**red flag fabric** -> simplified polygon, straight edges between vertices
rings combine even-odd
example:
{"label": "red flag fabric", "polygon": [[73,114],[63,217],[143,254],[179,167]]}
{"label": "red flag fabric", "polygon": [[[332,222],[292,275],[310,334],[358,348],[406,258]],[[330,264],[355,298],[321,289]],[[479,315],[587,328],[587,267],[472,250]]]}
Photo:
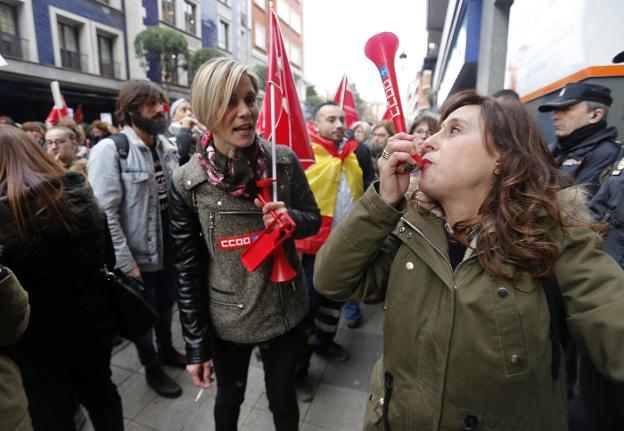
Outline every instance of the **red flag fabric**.
{"label": "red flag fabric", "polygon": [[359,120],[352,91],[348,87],[348,82],[346,74],[343,77],[335,95],[333,101],[338,104],[345,113],[346,117],[346,125],[349,129],[353,123]]}
{"label": "red flag fabric", "polygon": [[275,118],[275,143],[289,146],[298,157],[304,169],[314,163],[314,155],[310,144],[293,77],[275,11],[270,7],[269,48],[265,95],[256,127],[257,133],[268,140],[272,140],[272,123],[271,100],[274,100]]}
{"label": "red flag fabric", "polygon": [[74,122],[79,125],[83,123],[84,121],[84,115],[82,110],[82,106],[80,103],[74,112],[73,117]]}
{"label": "red flag fabric", "polygon": [[69,113],[69,111],[66,105],[63,105],[63,106],[59,108],[55,106],[53,106],[46,119],[45,122],[54,125],[62,118],[66,117]]}
{"label": "red flag fabric", "polygon": [[388,107],[381,119],[382,120],[387,120],[392,121],[392,116],[390,108]]}
{"label": "red flag fabric", "polygon": [[51,81],[51,89],[54,102],[54,106],[52,108],[45,121],[47,125],[48,124],[54,125],[62,118],[66,117],[69,113],[67,105],[60,91],[60,87],[58,81]]}

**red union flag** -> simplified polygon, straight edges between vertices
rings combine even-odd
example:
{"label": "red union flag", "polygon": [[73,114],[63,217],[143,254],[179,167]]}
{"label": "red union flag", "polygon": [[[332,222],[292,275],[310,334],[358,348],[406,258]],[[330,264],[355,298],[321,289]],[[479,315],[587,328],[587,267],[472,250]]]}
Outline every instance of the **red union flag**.
{"label": "red union flag", "polygon": [[382,117],[381,120],[387,120],[392,121],[392,113],[390,108],[388,107]]}
{"label": "red union flag", "polygon": [[[296,90],[293,77],[276,15],[273,9],[270,9],[269,48],[265,95],[256,127],[256,131],[263,137],[278,144],[289,146],[297,156],[305,169],[315,161]],[[273,121],[275,125],[275,139],[273,139],[272,133]],[[272,118],[272,99],[275,112],[275,119]]]}
{"label": "red union flag", "polygon": [[356,110],[354,98],[352,91],[348,87],[348,82],[346,74],[343,77],[335,95],[333,101],[338,104],[345,113],[346,119],[346,126],[350,128],[353,123],[359,120],[359,117]]}
{"label": "red union flag", "polygon": [[46,119],[45,122],[49,124],[54,125],[61,119],[69,115],[69,111],[67,105],[60,91],[60,87],[58,81],[51,81],[51,89],[54,101],[54,105],[51,110]]}

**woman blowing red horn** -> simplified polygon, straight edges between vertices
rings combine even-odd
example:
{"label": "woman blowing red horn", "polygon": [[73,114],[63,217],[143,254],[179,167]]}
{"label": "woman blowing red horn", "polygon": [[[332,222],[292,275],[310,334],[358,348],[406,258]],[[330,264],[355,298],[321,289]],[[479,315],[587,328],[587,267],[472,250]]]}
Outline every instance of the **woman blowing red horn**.
{"label": "woman blowing red horn", "polygon": [[[469,91],[453,96],[443,107],[440,131],[425,141],[419,190],[406,200],[410,175],[397,170],[417,150],[411,136],[401,133],[392,137],[379,161],[380,181],[368,190],[319,252],[314,279],[317,290],[338,301],[363,295],[387,285],[383,357],[374,368],[365,429],[404,430],[507,430],[566,431],[566,382],[561,352],[562,329],[556,316],[566,314],[567,329],[586,350],[600,371],[616,380],[624,380],[624,272],[602,249],[601,240],[588,221],[583,192],[577,189],[560,189],[558,172],[535,122],[519,103],[483,97]],[[557,309],[556,298],[562,298],[561,308]]]}

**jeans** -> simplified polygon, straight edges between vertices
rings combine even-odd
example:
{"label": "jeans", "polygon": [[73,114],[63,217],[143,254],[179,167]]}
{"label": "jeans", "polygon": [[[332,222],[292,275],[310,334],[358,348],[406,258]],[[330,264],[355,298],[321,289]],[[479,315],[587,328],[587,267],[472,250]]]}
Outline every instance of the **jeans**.
{"label": "jeans", "polygon": [[[263,343],[259,344],[265,375],[266,392],[276,431],[294,431],[298,430],[299,414],[294,385],[296,360],[304,343],[303,324],[296,327],[282,335]],[[237,431],[237,424],[240,411],[240,407],[244,400],[250,357],[254,344],[238,344],[215,338],[213,342],[213,360],[217,385],[217,392],[214,412],[216,431]]]}
{"label": "jeans", "polygon": [[96,431],[123,431],[124,427],[121,400],[111,377],[110,363],[112,344],[109,339],[99,349],[80,352],[70,356],[46,353],[44,359],[36,363],[18,364],[21,370],[24,386],[28,399],[30,412],[34,431],[75,431],[74,416],[77,401],[86,408]]}
{"label": "jeans", "polygon": [[361,312],[360,305],[358,300],[350,300],[344,303],[343,310],[345,320],[349,323],[358,325],[361,321]]}
{"label": "jeans", "polygon": [[172,322],[172,311],[175,301],[175,281],[173,269],[151,272],[144,272],[141,274],[145,288],[143,292],[146,301],[152,305],[158,314],[159,319],[154,328],[150,328],[135,344],[137,349],[140,362],[144,366],[150,365],[157,360],[157,354],[154,345],[154,331],[156,336],[156,342],[158,347],[162,347],[171,346],[172,342],[171,324]]}

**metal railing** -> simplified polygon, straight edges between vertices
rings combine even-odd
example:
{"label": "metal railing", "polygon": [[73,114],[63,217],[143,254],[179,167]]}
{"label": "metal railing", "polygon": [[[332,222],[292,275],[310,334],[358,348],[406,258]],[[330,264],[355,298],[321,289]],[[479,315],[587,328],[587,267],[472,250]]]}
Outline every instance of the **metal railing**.
{"label": "metal railing", "polygon": [[61,63],[62,67],[86,72],[88,69],[87,65],[88,59],[88,55],[77,52],[71,51],[62,48],[60,49],[61,57]]}
{"label": "metal railing", "polygon": [[101,60],[99,61],[100,68],[100,75],[102,76],[109,77],[117,79],[120,79],[120,62],[105,62]]}
{"label": "metal railing", "polygon": [[2,56],[20,59],[28,59],[28,40],[26,39],[20,38],[15,35],[8,33],[0,31],[0,53]]}

